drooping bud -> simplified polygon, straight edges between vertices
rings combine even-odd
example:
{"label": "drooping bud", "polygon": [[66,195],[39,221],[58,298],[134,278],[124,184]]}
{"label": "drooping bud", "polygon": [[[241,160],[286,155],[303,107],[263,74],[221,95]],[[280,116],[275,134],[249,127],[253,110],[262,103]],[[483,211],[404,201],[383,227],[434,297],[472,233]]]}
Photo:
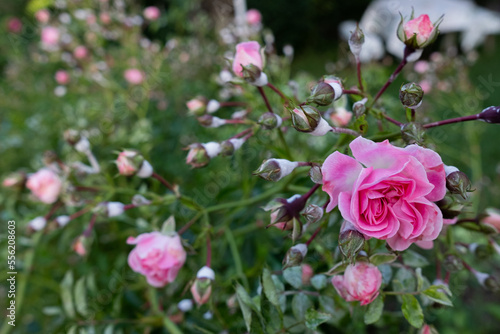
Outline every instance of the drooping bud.
{"label": "drooping bud", "polygon": [[425,139],[425,133],[426,135],[425,128],[419,123],[414,122],[410,122],[408,123],[403,125],[401,128],[402,139],[409,145],[414,144],[422,145],[424,143]]}
{"label": "drooping bud", "polygon": [[464,268],[462,260],[454,254],[450,254],[445,257],[445,258],[443,262],[443,266],[445,270],[451,273],[460,271]]}
{"label": "drooping bud", "polygon": [[310,106],[306,105],[294,109],[290,112],[292,120],[292,124],[295,129],[300,132],[305,132],[315,136],[321,136],[332,130],[331,126],[322,118],[318,110]]}
{"label": "drooping bud", "polygon": [[267,85],[268,81],[267,76],[259,67],[253,64],[247,64],[249,65],[242,66],[242,72],[244,80],[251,84],[255,86],[261,87]]}
{"label": "drooping bud", "polygon": [[343,94],[343,87],[341,79],[335,76],[331,75],[327,75],[323,76],[323,82],[327,83],[328,84],[333,88],[335,92],[335,96],[334,99],[335,101],[341,98]]}
{"label": "drooping bud", "polygon": [[360,29],[358,23],[355,30],[352,33],[348,41],[350,49],[354,56],[358,59],[361,52],[362,46],[364,44],[365,38],[363,31]]}
{"label": "drooping bud", "polygon": [[221,103],[216,100],[212,99],[213,100],[208,101],[206,108],[206,111],[209,113],[213,113],[217,111],[220,107]]}
{"label": "drooping bud", "polygon": [[365,98],[361,100],[354,103],[352,107],[352,109],[356,118],[358,118],[364,115],[366,111],[366,106],[367,98]]}
{"label": "drooping bud", "polygon": [[26,180],[26,173],[22,172],[14,172],[6,176],[2,182],[2,186],[4,187],[11,188],[17,188],[19,189],[24,187]]}
{"label": "drooping bud", "polygon": [[45,218],[40,216],[35,218],[28,223],[28,228],[33,231],[39,231],[43,229],[46,225],[47,222]]}
{"label": "drooping bud", "polygon": [[349,222],[344,220],[341,227],[339,237],[339,248],[343,255],[347,258],[348,262],[353,263],[355,258],[359,251],[363,248],[365,241],[363,234],[356,230],[353,224]]}
{"label": "drooping bud", "polygon": [[424,94],[423,90],[420,85],[412,82],[402,85],[399,92],[399,96],[400,100],[404,107],[413,109],[417,109],[422,104]]}
{"label": "drooping bud", "polygon": [[212,290],[212,282],[215,278],[215,273],[210,267],[204,266],[198,271],[197,276],[191,288],[191,292],[196,303],[199,307],[204,304],[209,300]]}
{"label": "drooping bud", "polygon": [[226,124],[226,120],[222,119],[218,117],[207,114],[204,115],[197,118],[197,119],[200,124],[201,125],[205,127],[216,128]]}
{"label": "drooping bud", "polygon": [[482,111],[482,112],[478,114],[478,119],[488,123],[500,123],[500,106],[490,106]]}
{"label": "drooping bud", "polygon": [[312,88],[310,96],[306,99],[308,103],[314,103],[320,106],[326,106],[332,103],[335,97],[335,93],[334,88],[330,85],[324,82],[319,82]]}
{"label": "drooping bud", "polygon": [[205,98],[201,96],[192,99],[187,102],[186,105],[190,113],[199,116],[204,114],[206,110],[207,106],[207,102]]}
{"label": "drooping bud", "polygon": [[271,159],[264,161],[261,165],[253,174],[258,176],[268,181],[276,182],[288,175],[297,167],[299,166],[299,162],[292,162],[285,159]]}
{"label": "drooping bud", "polygon": [[222,142],[221,145],[221,150],[220,154],[224,156],[228,156],[231,155],[242,146],[245,141],[244,139],[240,138],[233,138]]}
{"label": "drooping bud", "polygon": [[258,119],[258,124],[262,125],[262,127],[268,130],[274,129],[275,128],[281,126],[282,122],[282,121],[281,117],[275,114],[270,112],[266,112],[260,116],[259,121]]}
{"label": "drooping bud", "polygon": [[283,266],[282,268],[283,270],[287,268],[301,265],[307,253],[307,245],[305,244],[297,244],[289,249],[286,254],[282,262]]}
{"label": "drooping bud", "polygon": [[446,177],[446,186],[449,191],[453,194],[460,194],[465,200],[467,197],[467,193],[472,191],[471,187],[471,183],[469,179],[466,174],[462,172],[457,170],[448,174]]}
{"label": "drooping bud", "polygon": [[188,147],[189,151],[185,162],[195,168],[200,168],[208,165],[209,161],[220,153],[222,149],[221,144],[214,142],[210,142],[201,144],[199,143],[192,144]]}
{"label": "drooping bud", "polygon": [[324,212],[323,208],[319,207],[320,206],[313,204],[311,204],[307,206],[302,214],[306,219],[307,223],[308,224],[312,224],[318,222],[323,216]]}
{"label": "drooping bud", "polygon": [[126,176],[130,176],[135,175],[142,178],[147,178],[151,176],[153,172],[153,169],[150,163],[144,159],[144,158],[139,152],[132,150],[125,150],[120,152],[115,162],[120,174]]}
{"label": "drooping bud", "polygon": [[279,198],[272,201],[262,208],[266,211],[271,211],[270,217],[271,219],[269,226],[273,226],[278,228],[282,230],[289,230],[293,228],[293,223],[294,217],[297,217],[304,207],[305,203],[302,199],[302,195],[296,194],[287,199]]}

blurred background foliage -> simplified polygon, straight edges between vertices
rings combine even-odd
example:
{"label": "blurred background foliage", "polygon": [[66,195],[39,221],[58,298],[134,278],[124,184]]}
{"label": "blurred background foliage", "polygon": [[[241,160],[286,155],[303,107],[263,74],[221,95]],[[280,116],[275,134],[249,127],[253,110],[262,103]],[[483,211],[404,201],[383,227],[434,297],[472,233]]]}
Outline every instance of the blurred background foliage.
{"label": "blurred background foliage", "polygon": [[[270,145],[278,140],[276,133],[260,133],[232,157],[214,159],[207,168],[200,170],[187,168],[184,148],[191,143],[227,139],[237,132],[234,128],[205,129],[199,126],[195,118],[187,115],[185,102],[196,95],[218,98],[220,87],[215,80],[219,72],[229,67],[223,52],[233,51],[220,41],[217,30],[227,24],[232,17],[221,15],[220,9],[231,5],[230,1],[173,0],[169,1],[126,1],[128,12],[139,14],[144,6],[157,5],[163,12],[159,22],[126,30],[117,41],[93,40],[92,56],[108,63],[105,83],[92,77],[93,69],[87,68],[69,84],[67,93],[61,97],[55,95],[54,73],[65,65],[61,60],[48,58],[38,51],[39,32],[29,7],[50,5],[51,1],[0,1],[0,177],[22,168],[30,173],[41,167],[43,152],[53,150],[68,161],[82,160],[81,156],[64,142],[61,134],[68,128],[88,131],[90,141],[104,171],[103,175],[89,177],[84,184],[109,187],[98,198],[128,203],[134,191],[163,193],[163,189],[157,181],[117,178],[113,152],[125,147],[140,150],[162,176],[180,186],[182,191],[206,207],[242,199],[251,199],[273,188],[268,183],[250,175],[264,159],[284,154]],[[69,330],[69,324],[76,324],[87,330],[94,324],[97,334],[109,327],[116,333],[146,333],[148,300],[145,281],[130,270],[125,260],[131,247],[125,244],[126,237],[158,228],[172,213],[181,227],[194,215],[177,203],[162,206],[141,208],[116,218],[97,223],[87,257],[82,259],[71,250],[71,245],[88,223],[85,217],[75,221],[71,228],[57,229],[41,237],[36,248],[31,277],[17,276],[27,282],[24,300],[14,333],[63,333]],[[350,1],[248,0],[248,7],[261,10],[264,26],[274,33],[276,50],[280,55],[285,44],[293,45],[295,53],[291,66],[282,58],[271,57],[268,64],[272,82],[286,90],[286,85],[291,76],[302,88],[328,72],[346,78],[346,86],[355,85],[355,73],[346,55],[347,45],[338,36],[337,25],[344,20],[360,18],[370,0]],[[280,269],[283,255],[292,242],[278,229],[264,229],[269,216],[260,209],[269,199],[213,213],[209,217],[218,241],[215,246],[217,281],[211,304],[186,315],[183,328],[186,333],[220,332],[223,328],[234,334],[245,331],[239,311],[224,304],[233,296],[233,283],[237,280],[254,293],[264,265],[274,270]],[[419,112],[421,119],[437,120],[475,113],[491,105],[499,105],[500,75],[500,38],[489,37],[472,61],[460,52],[440,68],[439,77],[448,84],[448,90],[432,90]],[[487,207],[500,207],[500,158],[497,126],[468,122],[429,130],[429,144],[439,152],[447,164],[456,166],[468,174],[477,190],[472,196],[470,214],[474,215]],[[499,296],[485,292],[470,275],[462,273],[452,280],[455,307],[430,310],[425,318],[443,333],[494,333],[499,330],[500,312]],[[29,201],[27,193],[4,191],[0,191],[1,222],[14,218],[18,223],[18,267],[22,269],[35,241],[24,233],[25,222],[48,211],[46,206]],[[175,282],[167,287],[159,298],[167,313],[173,313],[186,285],[204,261],[203,236],[206,222],[183,235],[193,247],[188,261]],[[334,328],[359,333],[397,333],[413,331],[402,319],[395,304],[376,326],[366,326],[350,317],[340,317],[323,327],[324,333]],[[291,131],[285,134],[295,160],[306,161],[324,159],[331,150],[331,138],[312,138]],[[61,281],[70,282],[67,273],[70,268],[76,284],[83,285],[88,308],[95,312],[95,320],[78,313],[72,320],[61,308]],[[333,250],[338,242],[338,224],[317,238],[307,260],[316,273],[326,271],[334,262]],[[394,69],[397,61],[388,56],[382,61],[386,66],[371,64],[364,66],[364,75],[371,93],[375,93]],[[403,82],[416,79],[409,65],[383,97],[390,115],[404,120],[404,109],[399,106],[398,89]],[[297,173],[288,180],[295,185],[278,192],[276,196],[288,197],[312,186],[305,173]],[[122,77],[123,70],[132,66],[143,68],[148,78],[141,88],[129,86]],[[237,100],[249,102],[259,114],[265,110],[261,100],[250,90]],[[15,16],[22,19],[23,32],[15,35],[6,31],[7,20]],[[327,293],[337,308],[346,314],[347,306],[330,287]],[[89,37],[83,25],[73,24],[74,33],[85,44]],[[427,60],[433,51],[448,52],[439,41],[422,55]],[[499,10],[497,1],[480,0],[478,4]],[[73,6],[92,7],[93,1],[70,1]],[[205,320],[202,316],[210,308],[218,322]],[[141,35],[147,36],[154,44],[140,48]],[[176,45],[166,53],[163,46],[174,38]],[[311,202],[324,203],[325,195],[316,195]],[[499,272],[488,263],[481,270]],[[279,105],[279,98],[270,95],[272,104]],[[335,214],[329,218],[332,225],[339,220]],[[433,267],[429,265],[426,272],[433,278]],[[472,242],[476,236],[472,233],[464,237]],[[431,257],[430,251],[417,250]],[[230,111],[221,111],[225,119]],[[149,333],[163,333],[160,328]],[[485,86],[485,81],[497,84]],[[2,244],[2,259],[6,247]]]}

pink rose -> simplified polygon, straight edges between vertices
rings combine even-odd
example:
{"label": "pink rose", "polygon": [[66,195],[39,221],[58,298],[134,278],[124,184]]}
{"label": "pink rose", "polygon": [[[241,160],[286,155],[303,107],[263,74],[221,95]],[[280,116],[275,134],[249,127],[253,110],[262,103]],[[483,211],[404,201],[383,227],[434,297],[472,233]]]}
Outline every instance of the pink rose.
{"label": "pink rose", "polygon": [[67,71],[62,70],[58,70],[55,75],[55,79],[57,83],[61,85],[65,85],[69,83],[70,79],[70,77]]}
{"label": "pink rose", "polygon": [[41,41],[46,44],[48,45],[52,45],[52,46],[56,45],[59,41],[60,34],[58,29],[54,27],[49,26],[43,28],[41,34]]}
{"label": "pink rose", "polygon": [[158,232],[140,234],[137,238],[129,237],[127,241],[128,244],[135,244],[136,246],[130,253],[128,257],[128,263],[133,270],[145,276],[149,284],[155,287],[162,287],[174,281],[180,269],[184,264],[186,259],[186,253],[182,246],[180,237],[176,234],[172,236],[164,235]]}
{"label": "pink rose", "polygon": [[411,20],[405,23],[403,18],[398,27],[397,34],[399,39],[405,43],[408,46],[414,49],[418,49],[423,48],[433,42],[437,36],[438,32],[438,27],[444,17],[442,16],[433,24],[430,20],[428,15],[424,14],[414,19],[412,14]]}
{"label": "pink rose", "polygon": [[365,305],[373,302],[376,298],[378,296],[382,281],[382,276],[378,268],[371,264],[363,262],[359,262],[357,263],[348,265],[343,275],[337,275],[332,277],[332,283],[336,290],[342,298],[349,302],[352,301],[361,301],[360,305]]}
{"label": "pink rose", "polygon": [[330,114],[330,118],[334,125],[338,127],[342,127],[347,126],[351,119],[352,119],[353,113],[349,111],[348,111],[344,108],[336,108],[336,112]]}
{"label": "pink rose", "polygon": [[143,72],[138,69],[133,68],[131,69],[127,69],[124,73],[124,77],[128,83],[135,85],[141,84],[144,80],[144,76]]}
{"label": "pink rose", "polygon": [[262,20],[262,16],[260,12],[256,9],[249,9],[246,14],[246,19],[249,25],[256,25],[260,24]]}
{"label": "pink rose", "polygon": [[46,9],[43,9],[39,10],[35,13],[35,17],[37,21],[44,24],[48,22],[50,18],[50,12]]}
{"label": "pink rose", "polygon": [[116,160],[116,164],[119,171],[119,174],[123,175],[128,176],[134,175],[138,170],[138,165],[134,160],[134,158],[138,155],[137,152],[133,151],[125,151],[127,150],[120,152],[117,159]]}
{"label": "pink rose", "polygon": [[233,61],[233,71],[237,76],[242,77],[243,75],[242,70],[242,66],[253,64],[262,70],[263,65],[263,61],[260,52],[260,46],[256,41],[246,42],[240,43],[236,45],[236,53],[235,57]]}
{"label": "pink rose", "polygon": [[8,31],[9,31],[16,34],[21,32],[23,27],[23,25],[20,19],[15,17],[8,20],[7,27]]}
{"label": "pink rose", "polygon": [[73,54],[76,59],[83,59],[87,57],[88,55],[88,49],[84,46],[78,46],[74,49]]}
{"label": "pink rose", "polygon": [[143,12],[144,17],[148,20],[153,21],[157,20],[160,16],[161,13],[160,12],[159,8],[154,6],[148,6],[150,7],[146,7]]}
{"label": "pink rose", "polygon": [[322,167],[323,181],[323,190],[329,194],[331,198],[326,211],[330,211],[338,205],[343,218],[353,224],[358,231],[366,236],[384,240],[395,250],[401,251],[409,247],[413,242],[435,240],[443,227],[442,213],[433,202],[441,200],[446,192],[446,183],[444,166],[440,157],[436,152],[416,145],[410,145],[403,149],[391,145],[387,140],[381,143],[377,143],[358,136],[350,145],[354,159],[336,151],[326,159]]}
{"label": "pink rose", "polygon": [[62,183],[57,174],[50,170],[45,168],[44,168],[29,176],[26,185],[37,198],[44,203],[50,204],[55,202],[58,198],[60,191],[61,191]]}

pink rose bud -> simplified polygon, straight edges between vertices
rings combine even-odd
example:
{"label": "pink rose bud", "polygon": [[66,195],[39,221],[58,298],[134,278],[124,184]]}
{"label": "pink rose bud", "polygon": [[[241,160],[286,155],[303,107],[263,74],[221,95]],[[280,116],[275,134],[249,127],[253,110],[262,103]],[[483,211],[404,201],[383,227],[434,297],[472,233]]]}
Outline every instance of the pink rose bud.
{"label": "pink rose bud", "polygon": [[240,43],[236,45],[236,53],[233,62],[233,71],[238,77],[243,77],[243,67],[251,64],[255,66],[262,71],[263,67],[263,60],[260,51],[260,46],[256,41],[246,42]]}
{"label": "pink rose bud", "polygon": [[425,325],[420,329],[419,334],[438,334],[438,332],[435,328],[434,326],[431,326],[427,324],[423,324]]}
{"label": "pink rose bud", "polygon": [[333,124],[338,127],[343,127],[347,126],[352,118],[353,114],[352,112],[348,111],[344,108],[342,107],[338,107],[340,108],[336,108],[335,112],[334,112],[330,114],[330,118]]}
{"label": "pink rose bud", "polygon": [[198,271],[197,276],[193,284],[190,289],[194,299],[198,306],[205,304],[209,300],[212,290],[212,283],[215,278],[215,273],[210,267],[204,266]]}
{"label": "pink rose bud", "polygon": [[87,57],[89,53],[87,48],[84,46],[78,46],[74,49],[73,54],[76,59],[83,59]]}
{"label": "pink rose bud", "polygon": [[[376,143],[360,136],[351,142],[350,147],[354,158],[336,151],[326,159],[322,167],[323,183],[323,190],[330,195],[330,201],[327,207],[327,213],[338,206],[342,217],[353,224],[358,231],[365,236],[385,240],[392,249],[399,251],[405,250],[413,243],[419,241],[430,241],[437,238],[443,226],[443,215],[435,203],[444,198],[446,191],[446,177],[443,163],[437,152],[415,145],[410,145],[403,149],[392,145],[387,141]],[[408,184],[415,185],[409,189]],[[406,208],[402,212],[401,205]]]}
{"label": "pink rose bud", "polygon": [[249,9],[246,14],[246,19],[248,24],[253,25],[258,25],[260,24],[262,20],[262,16],[260,12],[256,9]]}
{"label": "pink rose bud", "polygon": [[129,83],[134,85],[138,85],[140,84],[144,81],[145,77],[144,73],[141,70],[134,68],[130,69],[125,70],[124,75],[125,80]]}
{"label": "pink rose bud", "polygon": [[186,105],[190,113],[194,114],[199,116],[205,113],[206,109],[208,103],[204,97],[197,97],[190,100],[186,103]]}
{"label": "pink rose bud", "polygon": [[67,71],[62,70],[58,70],[55,75],[55,79],[57,83],[61,85],[65,85],[69,83],[70,79],[70,77]]}
{"label": "pink rose bud", "polygon": [[432,43],[436,39],[439,32],[438,27],[443,19],[442,15],[434,24],[430,21],[429,16],[425,14],[421,15],[417,18],[413,19],[413,11],[409,22],[405,22],[402,16],[397,33],[399,39],[409,47],[415,49],[423,48]]}
{"label": "pink rose bud", "polygon": [[3,180],[2,185],[3,187],[10,188],[23,188],[26,181],[26,174],[23,172],[15,172],[10,174]]}
{"label": "pink rose bud", "polygon": [[135,175],[141,178],[147,178],[151,176],[153,172],[153,169],[150,163],[144,159],[144,157],[136,151],[130,150],[125,150],[120,152],[115,162],[119,171],[119,174],[126,176],[130,176]]}
{"label": "pink rose bud", "polygon": [[150,21],[154,21],[158,19],[160,17],[161,13],[158,7],[153,6],[149,6],[144,9],[143,14],[146,19]]}
{"label": "pink rose bud", "polygon": [[87,254],[87,250],[85,244],[85,240],[87,239],[83,236],[79,236],[75,241],[72,246],[73,250],[79,255],[83,257],[84,256]]}
{"label": "pink rose bud", "polygon": [[262,163],[260,167],[254,172],[252,174],[260,177],[265,180],[270,181],[276,182],[288,175],[292,173],[295,168],[299,166],[299,162],[292,162],[285,159],[268,159]]}
{"label": "pink rose bud", "polygon": [[342,298],[349,302],[352,301],[361,301],[360,305],[365,305],[370,303],[375,300],[379,293],[382,282],[382,277],[381,273],[377,267],[371,264],[363,262],[356,262],[358,263],[348,265],[343,275],[337,275],[332,277],[332,283],[336,290]]}
{"label": "pink rose bud", "polygon": [[9,19],[7,24],[7,28],[9,32],[17,34],[21,32],[23,27],[23,25],[20,19],[15,17],[10,19]]}
{"label": "pink rose bud", "polygon": [[46,9],[40,9],[42,10],[38,10],[35,14],[35,17],[37,21],[43,24],[47,24],[50,19],[50,12]]}
{"label": "pink rose bud", "polygon": [[483,218],[481,222],[488,225],[492,227],[499,233],[500,233],[500,211],[497,210],[492,208],[487,208],[486,211],[487,217]]}
{"label": "pink rose bud", "polygon": [[314,274],[313,270],[311,266],[307,264],[302,264],[302,284],[304,285],[308,285],[310,282],[310,280]]}
{"label": "pink rose bud", "polygon": [[137,245],[130,253],[128,257],[128,263],[132,270],[145,276],[149,284],[155,287],[163,287],[168,283],[172,283],[175,279],[180,269],[184,264],[186,259],[186,253],[182,245],[180,237],[176,234],[172,235],[164,235],[159,232],[143,233],[136,238],[132,237],[128,238],[127,243]]}
{"label": "pink rose bud", "polygon": [[44,203],[51,204],[57,201],[60,192],[62,187],[62,183],[58,175],[49,169],[44,168],[29,176],[26,185],[28,189],[30,189],[34,196]]}
{"label": "pink rose bud", "polygon": [[60,36],[59,30],[56,28],[51,26],[47,26],[42,29],[41,36],[41,41],[45,44],[52,46],[54,46],[58,44]]}

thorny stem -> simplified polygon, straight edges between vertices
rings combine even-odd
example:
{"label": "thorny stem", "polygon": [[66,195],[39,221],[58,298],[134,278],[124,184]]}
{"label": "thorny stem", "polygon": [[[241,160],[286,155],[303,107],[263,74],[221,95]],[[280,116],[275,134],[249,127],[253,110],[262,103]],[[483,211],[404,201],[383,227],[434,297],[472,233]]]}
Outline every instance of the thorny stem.
{"label": "thorny stem", "polygon": [[472,115],[454,118],[435,122],[429,123],[422,126],[425,128],[430,128],[439,126],[447,124],[462,122],[467,121],[475,120],[479,119],[479,114],[474,114],[476,115]]}
{"label": "thorny stem", "polygon": [[161,176],[155,172],[153,172],[152,177],[158,180],[159,181],[170,190],[174,192],[174,187],[167,181]]}
{"label": "thorny stem", "polygon": [[267,97],[262,87],[257,87],[257,88],[263,99],[269,112],[274,113]]}

